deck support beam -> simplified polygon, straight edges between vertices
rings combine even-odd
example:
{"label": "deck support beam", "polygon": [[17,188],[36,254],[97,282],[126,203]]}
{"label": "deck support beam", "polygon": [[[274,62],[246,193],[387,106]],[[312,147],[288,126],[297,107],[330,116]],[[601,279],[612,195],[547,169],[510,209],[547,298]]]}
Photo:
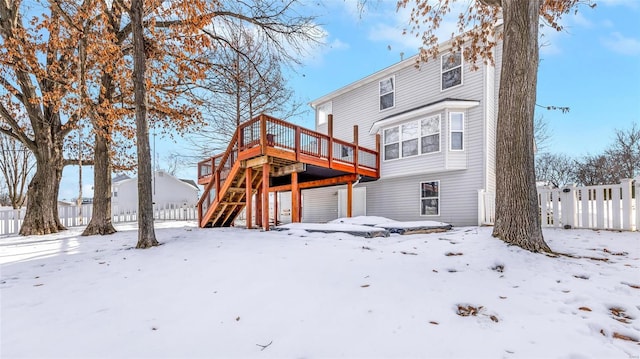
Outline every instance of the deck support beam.
{"label": "deck support beam", "polygon": [[300,190],[298,180],[298,173],[294,171],[291,175],[291,221],[298,224],[301,220],[300,211]]}
{"label": "deck support beam", "polygon": [[352,218],[352,210],[353,190],[353,182],[349,181],[348,183],[347,181],[347,212],[346,214],[348,218]]}
{"label": "deck support beam", "polygon": [[270,168],[270,164],[266,163],[262,165],[262,223],[262,227],[265,231],[269,231],[269,190]]}
{"label": "deck support beam", "polygon": [[252,174],[252,168],[248,167],[245,171],[246,171],[245,180],[245,197],[246,205],[245,209],[246,227],[248,229],[252,228],[252,182],[253,177]]}

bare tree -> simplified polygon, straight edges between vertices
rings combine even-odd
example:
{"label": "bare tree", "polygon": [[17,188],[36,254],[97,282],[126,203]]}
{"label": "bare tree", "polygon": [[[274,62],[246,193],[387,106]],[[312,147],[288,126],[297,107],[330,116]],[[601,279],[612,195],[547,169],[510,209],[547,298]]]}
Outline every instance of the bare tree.
{"label": "bare tree", "polygon": [[576,161],[568,156],[563,154],[543,153],[536,158],[536,177],[537,181],[546,183],[554,188],[558,188],[565,185],[576,182],[576,176],[575,172],[576,166]]}
{"label": "bare tree", "polygon": [[543,153],[548,148],[550,139],[551,139],[551,135],[549,132],[548,121],[541,115],[534,119],[534,136],[536,152],[539,153]]}
{"label": "bare tree", "polygon": [[6,191],[9,202],[14,209],[21,208],[26,200],[26,187],[35,165],[34,157],[27,147],[20,142],[10,137],[0,134],[0,169],[6,184]]}
{"label": "bare tree", "polygon": [[637,123],[633,123],[630,129],[624,130],[616,129],[614,143],[606,150],[605,154],[616,167],[617,176],[621,179],[626,178],[634,178],[640,175],[640,127]]}
{"label": "bare tree", "polygon": [[600,155],[588,155],[575,162],[576,167],[575,172],[576,180],[579,184],[587,186],[594,185],[602,185],[606,184],[619,183],[620,178],[617,166],[607,155],[602,154]]}
{"label": "bare tree", "polygon": [[[289,56],[283,56],[267,42],[261,41],[259,34],[251,27],[237,21],[230,21],[217,31],[217,36],[226,39],[221,45],[211,52],[212,66],[207,75],[207,80],[204,86],[206,90],[203,100],[204,108],[205,126],[188,139],[193,150],[200,156],[225,149],[229,139],[240,124],[261,113],[269,113],[286,120],[302,113],[303,103],[295,99],[293,91],[288,87],[282,72],[283,67],[295,64],[298,60]],[[307,41],[313,42],[311,35]]]}

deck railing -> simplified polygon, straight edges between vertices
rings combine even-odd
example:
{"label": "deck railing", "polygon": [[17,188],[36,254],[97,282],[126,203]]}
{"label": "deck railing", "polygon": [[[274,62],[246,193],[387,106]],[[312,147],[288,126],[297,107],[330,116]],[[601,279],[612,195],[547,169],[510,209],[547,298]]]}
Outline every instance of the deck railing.
{"label": "deck railing", "polygon": [[236,131],[226,151],[198,163],[198,181],[207,185],[198,205],[200,218],[206,213],[210,206],[214,202],[228,175],[241,154],[250,152],[254,155],[265,155],[268,148],[273,148],[290,153],[291,157],[300,160],[302,156],[330,168],[337,167],[350,170],[356,173],[364,172],[378,176],[379,152],[375,150],[361,147],[356,144],[334,138],[330,135],[316,132],[264,114],[240,125]]}

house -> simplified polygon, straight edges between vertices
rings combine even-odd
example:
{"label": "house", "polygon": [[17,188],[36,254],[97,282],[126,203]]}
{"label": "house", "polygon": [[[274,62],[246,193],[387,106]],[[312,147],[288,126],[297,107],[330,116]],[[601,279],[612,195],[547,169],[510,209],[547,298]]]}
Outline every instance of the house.
{"label": "house", "polygon": [[[199,196],[199,189],[197,185],[193,180],[185,179],[180,179],[162,170],[154,171],[152,182],[152,194],[154,204],[163,206],[170,205],[179,208],[195,207]],[[137,210],[138,199],[137,178],[132,178],[122,174],[112,178],[112,209],[114,213],[125,211],[133,211]]]}
{"label": "house", "polygon": [[[465,62],[461,52],[451,53],[445,44],[440,47],[440,58],[416,66],[416,57],[407,59],[312,101],[310,105],[316,110],[316,131],[343,138],[356,138],[361,146],[376,147],[376,135],[380,135],[380,177],[375,181],[356,183],[353,187],[353,215],[372,215],[407,221],[428,220],[447,222],[456,225],[477,225],[479,221],[480,193],[495,193],[495,133],[497,113],[501,49],[496,49],[494,56],[496,65],[475,64],[480,68],[472,71],[472,65]],[[302,222],[324,222],[346,215],[346,185],[306,189],[302,193]]]}
{"label": "house", "polygon": [[495,142],[501,51],[500,45],[494,51],[495,64],[469,64],[464,59],[465,48],[450,52],[450,44],[440,45],[440,58],[417,65],[416,57],[407,59],[312,101],[315,112],[315,132],[263,114],[239,125],[226,150],[198,163],[198,183],[206,187],[198,205],[198,218],[200,227],[230,227],[242,212],[246,211],[246,226],[251,229],[254,223],[268,231],[270,222],[325,222],[336,218],[361,215],[380,216],[406,221],[433,220],[460,226],[487,223],[495,191]]}

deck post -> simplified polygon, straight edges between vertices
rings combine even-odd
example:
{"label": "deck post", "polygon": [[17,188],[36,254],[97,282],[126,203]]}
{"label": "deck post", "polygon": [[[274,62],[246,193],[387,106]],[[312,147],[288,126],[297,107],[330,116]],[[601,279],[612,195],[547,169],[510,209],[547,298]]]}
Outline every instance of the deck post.
{"label": "deck post", "polygon": [[263,113],[259,116],[260,136],[260,143],[261,153],[262,155],[266,154],[267,143],[266,132],[267,134],[266,125],[266,117]]}
{"label": "deck post", "polygon": [[279,214],[278,207],[278,193],[276,190],[274,193],[273,191],[274,199],[274,225],[277,226],[278,224],[278,212]]}
{"label": "deck post", "polygon": [[301,141],[301,130],[300,126],[296,126],[295,129],[295,137],[294,141],[296,161],[300,161]]}
{"label": "deck post", "polygon": [[252,228],[252,167],[247,167],[245,173],[245,193],[246,203],[245,208],[246,228],[248,229]]}
{"label": "deck post", "polygon": [[359,147],[358,142],[359,141],[358,136],[358,125],[354,125],[353,128],[353,142],[355,146],[353,156],[355,174],[356,172],[357,174],[359,165],[358,158]]}
{"label": "deck post", "polygon": [[298,182],[298,173],[294,171],[291,175],[291,221],[295,223],[300,223],[300,208],[299,204],[300,200],[300,190]]}
{"label": "deck post", "polygon": [[332,168],[333,156],[333,115],[329,113],[328,118],[328,129],[329,143],[328,154],[329,168]]}
{"label": "deck post", "polygon": [[347,217],[350,218],[352,217],[352,210],[353,190],[353,183],[354,182],[351,181],[347,182]]}
{"label": "deck post", "polygon": [[260,227],[262,227],[262,186],[258,186],[256,191],[255,204],[255,226],[259,228]]}
{"label": "deck post", "polygon": [[267,162],[262,165],[262,212],[262,226],[265,231],[269,231],[269,178],[270,166]]}

